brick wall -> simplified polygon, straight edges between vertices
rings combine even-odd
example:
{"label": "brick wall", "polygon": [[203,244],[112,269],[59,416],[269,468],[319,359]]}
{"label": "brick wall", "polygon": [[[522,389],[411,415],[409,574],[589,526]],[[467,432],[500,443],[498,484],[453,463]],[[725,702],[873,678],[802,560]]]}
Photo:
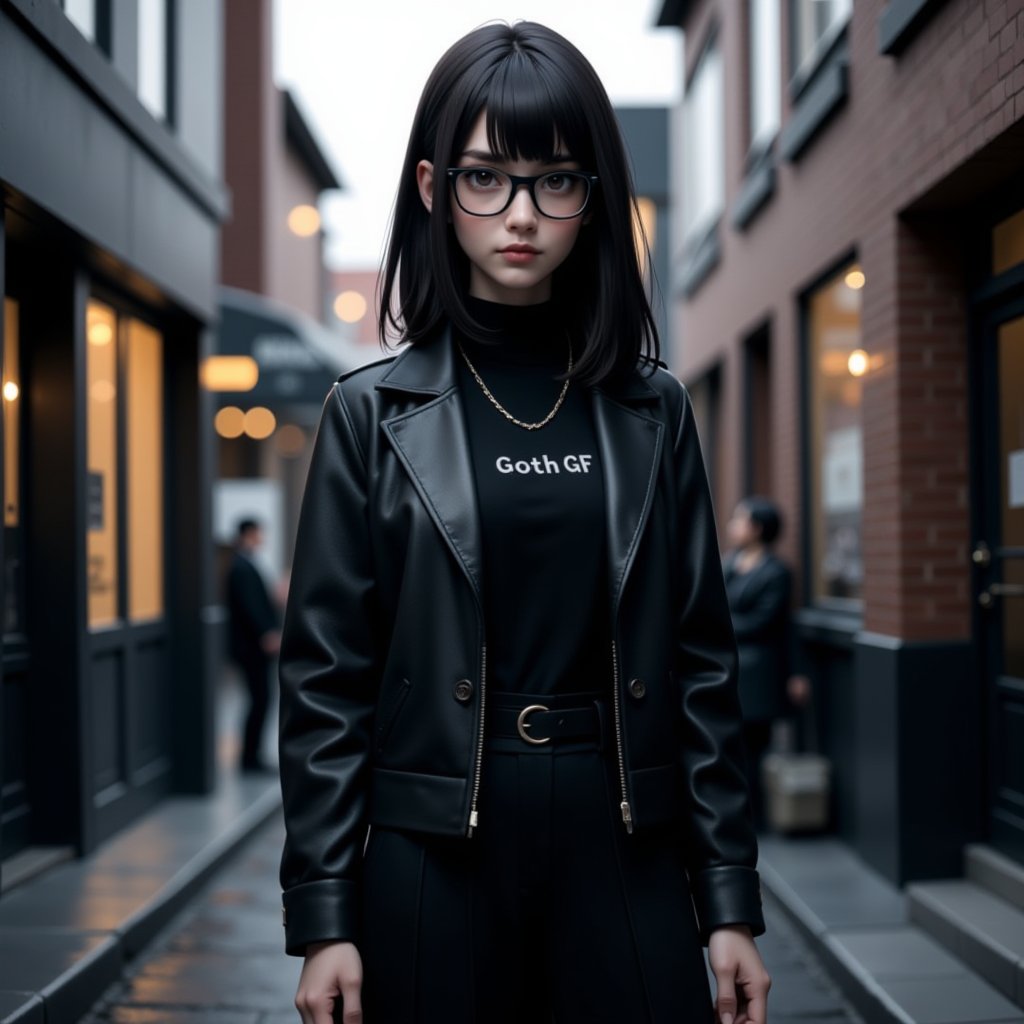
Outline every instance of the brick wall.
{"label": "brick wall", "polygon": [[[686,28],[688,62],[692,62],[710,25],[716,23],[726,71],[726,212],[721,229],[722,261],[679,312],[682,341],[674,357],[685,381],[714,361],[723,363],[723,437],[735,455],[717,489],[721,516],[741,497],[742,340],[761,321],[772,325],[773,489],[791,527],[780,546],[783,556],[797,563],[800,550],[803,440],[800,429],[799,297],[806,287],[847,253],[855,252],[868,281],[862,295],[863,346],[872,358],[863,391],[865,466],[865,629],[913,640],[965,638],[970,630],[968,499],[968,418],[966,293],[962,212],[1011,175],[1015,159],[1024,167],[1024,0],[947,0],[895,59],[877,53],[878,23],[886,0],[857,0],[849,32],[851,58],[849,99],[795,163],[779,165],[775,194],[743,233],[731,228],[728,213],[744,177],[746,62],[744,4],[723,0],[694,3]],[[789,36],[784,0],[782,40]]]}

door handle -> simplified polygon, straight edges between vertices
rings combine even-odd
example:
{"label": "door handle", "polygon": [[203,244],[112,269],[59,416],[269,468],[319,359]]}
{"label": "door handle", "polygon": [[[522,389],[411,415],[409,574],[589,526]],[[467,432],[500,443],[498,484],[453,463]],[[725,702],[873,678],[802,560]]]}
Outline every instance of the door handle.
{"label": "door handle", "polygon": [[978,598],[979,604],[984,608],[989,608],[993,606],[995,597],[1024,597],[1024,584],[1013,584],[993,583],[986,590],[982,591]]}

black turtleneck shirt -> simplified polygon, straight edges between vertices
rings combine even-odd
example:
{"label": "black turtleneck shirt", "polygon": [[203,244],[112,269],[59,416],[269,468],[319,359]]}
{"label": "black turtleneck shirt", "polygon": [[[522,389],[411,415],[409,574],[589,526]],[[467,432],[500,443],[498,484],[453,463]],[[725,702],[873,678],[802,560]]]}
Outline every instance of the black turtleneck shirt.
{"label": "black turtleneck shirt", "polygon": [[[457,348],[455,353],[475,475],[483,544],[483,597],[490,687],[494,690],[540,695],[602,690],[609,686],[611,668],[603,477],[592,423],[589,392],[573,381],[557,414],[541,429],[530,431],[508,421],[484,394]],[[551,302],[528,306],[511,306],[470,298],[466,303],[476,322],[494,330],[493,343],[476,342],[455,331],[455,338],[497,401],[515,417],[528,423],[542,420],[553,408],[564,383],[556,378],[568,368],[569,342]]]}

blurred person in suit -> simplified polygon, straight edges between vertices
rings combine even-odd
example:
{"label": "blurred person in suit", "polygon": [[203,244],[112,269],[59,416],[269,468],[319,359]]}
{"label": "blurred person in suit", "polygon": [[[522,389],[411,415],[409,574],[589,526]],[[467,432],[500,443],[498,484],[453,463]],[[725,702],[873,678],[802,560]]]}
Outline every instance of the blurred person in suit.
{"label": "blurred person in suit", "polygon": [[261,572],[254,560],[255,553],[263,543],[263,531],[260,523],[251,517],[238,522],[236,545],[227,576],[227,604],[229,615],[230,655],[240,669],[246,684],[249,701],[245,716],[240,766],[243,772],[252,773],[271,771],[260,755],[262,734],[269,701],[269,674],[271,659],[278,653],[280,645],[280,617]]}
{"label": "blurred person in suit", "polygon": [[739,656],[739,691],[748,761],[748,774],[755,825],[760,829],[765,828],[765,811],[760,779],[760,763],[771,742],[772,722],[786,711],[786,689],[789,670],[791,571],[773,552],[773,545],[781,530],[781,515],[773,502],[761,496],[749,496],[738,504],[726,528],[731,549],[722,563]]}

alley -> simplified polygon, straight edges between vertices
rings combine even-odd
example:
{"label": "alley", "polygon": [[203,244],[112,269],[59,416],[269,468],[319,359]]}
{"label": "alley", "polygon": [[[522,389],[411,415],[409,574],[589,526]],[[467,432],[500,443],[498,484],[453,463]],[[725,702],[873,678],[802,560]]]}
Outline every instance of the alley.
{"label": "alley", "polygon": [[[292,1002],[301,962],[283,955],[277,871],[283,828],[278,818],[262,829],[133,965],[122,983],[116,985],[80,1024],[294,1024],[299,1019]],[[758,941],[773,981],[768,1018],[775,1024],[850,1024],[859,1020],[843,1001],[771,898],[765,907],[769,932]]]}

